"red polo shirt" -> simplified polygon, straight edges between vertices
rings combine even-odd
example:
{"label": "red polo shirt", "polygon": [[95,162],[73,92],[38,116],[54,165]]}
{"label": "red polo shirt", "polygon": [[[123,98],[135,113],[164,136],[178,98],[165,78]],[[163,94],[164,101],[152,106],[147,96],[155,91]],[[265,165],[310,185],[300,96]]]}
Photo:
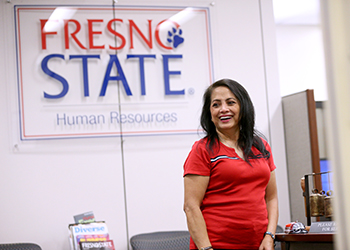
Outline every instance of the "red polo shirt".
{"label": "red polo shirt", "polygon": [[[210,176],[210,180],[203,200],[201,206],[201,210],[206,223],[209,237],[211,243],[214,248],[223,249],[258,249],[262,240],[268,224],[266,204],[265,201],[265,190],[270,178],[270,172],[276,168],[274,164],[270,147],[266,141],[263,141],[266,148],[270,153],[269,159],[262,158],[254,159],[250,159],[251,166],[238,156],[233,148],[230,148],[221,143],[213,149],[213,153],[209,153],[206,147],[206,139],[202,139],[194,143],[194,144],[184,164],[184,175],[191,174]],[[197,249],[191,237],[190,249]],[[261,154],[254,146],[252,150],[255,155]]]}

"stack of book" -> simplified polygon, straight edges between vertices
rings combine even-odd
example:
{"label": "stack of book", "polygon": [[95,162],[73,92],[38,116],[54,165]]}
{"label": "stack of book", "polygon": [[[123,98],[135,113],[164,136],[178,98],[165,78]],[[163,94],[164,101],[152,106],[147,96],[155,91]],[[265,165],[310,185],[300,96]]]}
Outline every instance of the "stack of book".
{"label": "stack of book", "polygon": [[[82,215],[74,216],[76,223],[69,225],[69,233],[71,250],[115,250],[113,240],[110,239],[107,226],[105,222],[101,221],[102,222],[96,222],[93,215],[85,216],[83,213]],[[83,217],[87,220],[82,219]]]}

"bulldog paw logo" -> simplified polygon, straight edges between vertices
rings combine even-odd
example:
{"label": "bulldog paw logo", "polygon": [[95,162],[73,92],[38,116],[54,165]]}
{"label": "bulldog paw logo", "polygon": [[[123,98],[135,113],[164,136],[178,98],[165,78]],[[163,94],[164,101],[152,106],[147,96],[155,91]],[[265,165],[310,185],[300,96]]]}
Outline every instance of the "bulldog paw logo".
{"label": "bulldog paw logo", "polygon": [[173,47],[173,48],[177,48],[180,44],[184,42],[184,38],[181,37],[182,33],[182,30],[180,29],[172,28],[172,30],[170,31],[168,31],[168,37],[167,41],[174,46]]}

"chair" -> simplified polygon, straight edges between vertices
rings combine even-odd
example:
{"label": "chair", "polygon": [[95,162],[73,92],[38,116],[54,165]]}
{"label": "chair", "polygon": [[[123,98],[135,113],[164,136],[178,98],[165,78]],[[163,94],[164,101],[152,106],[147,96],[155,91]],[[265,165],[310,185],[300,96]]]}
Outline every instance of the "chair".
{"label": "chair", "polygon": [[164,232],[157,232],[141,234],[136,235],[130,238],[130,243],[133,250],[188,250],[190,242],[190,235],[188,231],[166,231]]}
{"label": "chair", "polygon": [[[283,233],[284,231],[284,229],[279,225],[277,225],[276,232],[277,233]],[[275,249],[276,250],[281,250],[281,242],[276,242]]]}
{"label": "chair", "polygon": [[0,250],[42,250],[40,246],[36,244],[32,243],[8,243],[4,244],[0,243]]}

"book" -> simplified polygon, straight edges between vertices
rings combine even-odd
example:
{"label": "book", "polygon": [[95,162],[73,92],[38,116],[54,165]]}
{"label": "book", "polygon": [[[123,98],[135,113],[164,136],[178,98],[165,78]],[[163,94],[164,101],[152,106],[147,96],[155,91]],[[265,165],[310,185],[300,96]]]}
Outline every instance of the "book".
{"label": "book", "polygon": [[88,223],[95,222],[95,217],[93,212],[91,211],[89,212],[88,212],[81,214],[75,215],[74,218],[75,223]]}
{"label": "book", "polygon": [[106,241],[88,242],[80,242],[80,250],[115,250],[113,240],[106,240]]}
{"label": "book", "polygon": [[108,229],[106,223],[102,222],[93,222],[95,223],[73,224],[69,225],[69,234],[71,245],[71,249],[74,250],[80,250],[80,246],[79,243],[82,242],[95,242],[106,241],[110,240],[109,237]]}

